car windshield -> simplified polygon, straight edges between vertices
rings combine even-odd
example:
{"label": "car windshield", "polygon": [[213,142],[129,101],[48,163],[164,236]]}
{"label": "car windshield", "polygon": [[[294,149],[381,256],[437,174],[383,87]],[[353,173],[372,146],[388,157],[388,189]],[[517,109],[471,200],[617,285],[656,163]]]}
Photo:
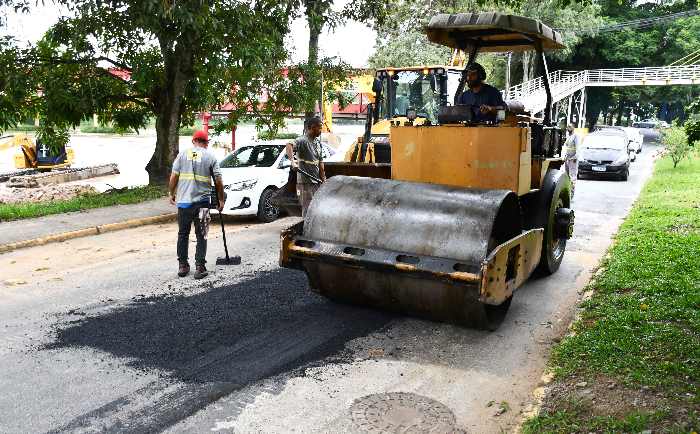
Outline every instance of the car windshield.
{"label": "car windshield", "polygon": [[259,145],[255,146],[248,146],[237,149],[223,159],[220,164],[220,168],[249,167],[270,167],[275,163],[281,151],[286,147],[283,145]]}
{"label": "car windshield", "polygon": [[624,141],[622,135],[604,134],[589,134],[584,139],[582,145],[583,149],[615,149],[624,150]]}

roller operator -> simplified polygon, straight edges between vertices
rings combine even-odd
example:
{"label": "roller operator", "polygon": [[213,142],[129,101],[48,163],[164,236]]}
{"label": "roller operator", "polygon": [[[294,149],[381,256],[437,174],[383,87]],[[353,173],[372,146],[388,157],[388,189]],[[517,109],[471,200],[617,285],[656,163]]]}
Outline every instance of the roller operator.
{"label": "roller operator", "polygon": [[496,114],[498,109],[502,109],[506,107],[501,94],[498,89],[484,82],[486,75],[485,69],[479,64],[474,62],[469,64],[465,69],[465,73],[467,78],[467,85],[469,89],[463,92],[457,100],[457,105],[472,105],[475,112],[477,121],[490,121],[497,124]]}

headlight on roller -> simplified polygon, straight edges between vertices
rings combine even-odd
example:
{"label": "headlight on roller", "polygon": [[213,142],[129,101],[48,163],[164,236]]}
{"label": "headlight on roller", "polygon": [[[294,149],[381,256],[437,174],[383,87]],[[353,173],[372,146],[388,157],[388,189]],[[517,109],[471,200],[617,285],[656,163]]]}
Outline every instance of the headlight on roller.
{"label": "headlight on roller", "polygon": [[249,180],[235,183],[224,186],[226,190],[234,191],[238,191],[247,190],[252,188],[256,185],[258,180],[256,179],[251,179],[253,180]]}
{"label": "headlight on roller", "polygon": [[500,122],[504,122],[506,119],[506,110],[504,109],[498,109],[497,112],[497,121]]}
{"label": "headlight on roller", "polygon": [[613,163],[616,164],[620,165],[625,163],[628,162],[629,155],[623,154]]}

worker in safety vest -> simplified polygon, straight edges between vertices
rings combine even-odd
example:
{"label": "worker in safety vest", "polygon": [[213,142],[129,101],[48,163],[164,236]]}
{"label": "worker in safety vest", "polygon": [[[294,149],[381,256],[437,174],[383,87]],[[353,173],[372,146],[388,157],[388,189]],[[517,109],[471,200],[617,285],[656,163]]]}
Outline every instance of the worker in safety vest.
{"label": "worker in safety vest", "polygon": [[[211,184],[213,176],[219,199],[224,197],[224,187],[222,181],[222,174],[216,157],[207,150],[209,141],[207,130],[196,130],[193,136],[192,142],[193,146],[180,152],[174,162],[169,182],[170,198],[170,204],[178,206],[178,228],[177,253],[179,265],[178,276],[184,277],[190,272],[190,266],[188,260],[188,246],[191,227],[194,221],[196,240],[195,263],[196,267],[194,277],[199,280],[209,274],[205,266],[206,261],[207,239],[209,229]],[[220,200],[216,208],[221,213],[223,206],[224,200]],[[174,193],[177,188],[177,197]]]}
{"label": "worker in safety vest", "polygon": [[581,140],[578,134],[575,131],[574,125],[570,123],[567,127],[568,136],[566,140],[565,149],[565,154],[564,158],[565,162],[565,171],[569,174],[571,186],[571,195],[573,199],[575,190],[575,186],[578,174],[578,162],[580,155]]}

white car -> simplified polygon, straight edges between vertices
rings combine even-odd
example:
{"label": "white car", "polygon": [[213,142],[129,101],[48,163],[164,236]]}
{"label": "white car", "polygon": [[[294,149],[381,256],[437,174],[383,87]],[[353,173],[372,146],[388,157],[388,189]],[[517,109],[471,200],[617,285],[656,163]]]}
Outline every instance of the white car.
{"label": "white car", "polygon": [[[222,180],[226,197],[222,214],[231,215],[256,215],[261,222],[271,222],[278,218],[280,209],[269,201],[272,194],[288,182],[290,168],[290,164],[285,151],[286,140],[275,140],[270,142],[254,143],[237,148],[223,159],[220,163],[222,174]],[[327,145],[322,144],[324,161],[334,161],[341,155]]]}
{"label": "white car", "polygon": [[637,155],[642,151],[643,139],[644,137],[641,132],[638,128],[628,127],[622,127],[622,130],[626,133],[628,137],[632,139],[635,146],[635,151]]}

